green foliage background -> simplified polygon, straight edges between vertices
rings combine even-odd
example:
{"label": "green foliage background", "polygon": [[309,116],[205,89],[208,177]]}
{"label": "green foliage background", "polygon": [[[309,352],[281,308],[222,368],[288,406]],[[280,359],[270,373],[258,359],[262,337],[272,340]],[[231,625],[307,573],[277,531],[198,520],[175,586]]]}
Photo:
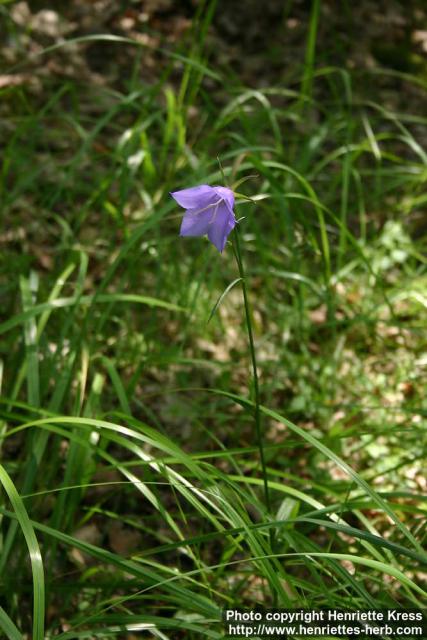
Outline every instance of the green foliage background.
{"label": "green foliage background", "polygon": [[[0,557],[1,576],[0,625],[6,638],[132,638],[139,632],[161,639],[222,637],[221,609],[262,606],[375,608],[425,606],[426,306],[426,68],[422,30],[423,4],[352,7],[344,1],[342,14],[334,18],[331,3],[268,2],[263,12],[249,1],[243,18],[231,3],[95,3],[89,8],[76,0],[70,3],[2,3],[1,156],[0,201],[2,218],[0,271],[1,323],[0,481],[2,485]],[[181,214],[168,194],[172,189],[223,182],[218,157],[230,186],[245,177],[237,209],[260,375],[263,430],[273,510],[266,510],[253,417],[253,392],[240,286],[226,289],[238,276],[230,246],[220,256],[205,239],[178,238]]]}

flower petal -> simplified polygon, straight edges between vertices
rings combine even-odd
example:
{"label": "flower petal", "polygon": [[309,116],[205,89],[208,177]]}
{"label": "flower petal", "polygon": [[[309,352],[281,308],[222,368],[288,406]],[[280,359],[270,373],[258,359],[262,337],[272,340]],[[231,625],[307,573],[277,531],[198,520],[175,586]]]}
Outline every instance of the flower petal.
{"label": "flower petal", "polygon": [[170,194],[180,206],[186,209],[200,210],[211,204],[215,203],[219,198],[214,188],[207,185],[200,185],[198,186],[177,191]]}
{"label": "flower petal", "polygon": [[208,209],[200,213],[198,209],[190,209],[185,212],[182,222],[180,232],[180,236],[202,236],[208,233],[209,226],[214,213],[214,207],[209,207]]}
{"label": "flower petal", "polygon": [[232,190],[228,188],[219,186],[212,187],[220,198],[225,201],[229,208],[231,212],[233,211],[234,203],[235,197],[234,199],[234,194]]}
{"label": "flower petal", "polygon": [[216,211],[211,220],[208,226],[208,231],[207,231],[209,240],[214,244],[218,251],[222,252],[225,246],[228,236],[233,229],[236,223],[236,220],[234,214],[230,209],[227,203],[223,201],[217,206]]}

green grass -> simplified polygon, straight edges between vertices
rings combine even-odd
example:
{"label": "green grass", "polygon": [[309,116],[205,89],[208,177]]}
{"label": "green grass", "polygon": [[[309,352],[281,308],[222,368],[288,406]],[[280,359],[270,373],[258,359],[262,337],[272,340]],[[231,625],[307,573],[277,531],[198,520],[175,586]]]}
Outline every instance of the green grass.
{"label": "green grass", "polygon": [[[190,34],[172,50],[160,47],[158,81],[144,84],[138,80],[146,51],[138,44],[112,34],[74,39],[76,48],[95,41],[112,51],[133,51],[134,67],[118,86],[96,86],[86,81],[46,77],[41,95],[22,85],[1,90],[8,125],[1,133],[3,148],[0,205],[3,219],[0,282],[2,303],[0,434],[2,501],[0,628],[6,638],[126,638],[139,631],[161,639],[222,638],[221,609],[229,607],[281,606],[372,608],[425,606],[425,429],[426,231],[419,214],[425,206],[427,156],[423,148],[427,119],[384,102],[372,88],[378,78],[412,90],[426,104],[424,78],[380,71],[357,73],[318,64],[316,40],[320,3],[315,3],[307,30],[306,56],[286,85],[255,89],[241,86],[229,70],[210,60],[206,34],[216,3],[201,3]],[[202,183],[222,183],[218,155],[229,183],[257,174],[238,188],[247,198],[238,200],[237,214],[258,366],[265,454],[271,510],[267,508],[253,417],[254,400],[241,285],[230,244],[221,257],[205,239],[178,238],[181,215],[168,191]],[[38,66],[71,46],[66,41],[41,53]]]}

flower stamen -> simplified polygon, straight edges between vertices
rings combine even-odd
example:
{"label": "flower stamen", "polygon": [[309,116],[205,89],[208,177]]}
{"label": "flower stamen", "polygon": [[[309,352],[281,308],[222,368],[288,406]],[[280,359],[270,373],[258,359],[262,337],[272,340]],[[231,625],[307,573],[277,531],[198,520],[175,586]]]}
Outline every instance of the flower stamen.
{"label": "flower stamen", "polygon": [[194,212],[193,213],[194,216],[199,215],[199,214],[208,210],[213,207],[218,207],[218,206],[222,201],[222,199],[221,199],[217,201],[219,202],[208,204],[206,207],[201,209]]}
{"label": "flower stamen", "polygon": [[215,210],[212,218],[209,223],[209,225],[213,224],[215,221],[217,214],[219,206],[220,203],[223,202],[223,199],[221,199],[216,203],[215,208]]}

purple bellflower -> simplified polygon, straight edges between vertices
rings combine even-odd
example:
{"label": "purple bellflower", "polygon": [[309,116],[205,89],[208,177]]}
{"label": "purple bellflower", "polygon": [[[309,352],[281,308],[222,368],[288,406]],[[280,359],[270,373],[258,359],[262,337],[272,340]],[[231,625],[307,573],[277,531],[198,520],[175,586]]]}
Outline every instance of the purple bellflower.
{"label": "purple bellflower", "polygon": [[170,194],[179,205],[186,210],[182,222],[180,232],[180,236],[202,236],[207,235],[209,239],[221,253],[224,249],[228,236],[237,223],[233,209],[234,203],[234,192],[226,187],[202,185],[174,192]]}

